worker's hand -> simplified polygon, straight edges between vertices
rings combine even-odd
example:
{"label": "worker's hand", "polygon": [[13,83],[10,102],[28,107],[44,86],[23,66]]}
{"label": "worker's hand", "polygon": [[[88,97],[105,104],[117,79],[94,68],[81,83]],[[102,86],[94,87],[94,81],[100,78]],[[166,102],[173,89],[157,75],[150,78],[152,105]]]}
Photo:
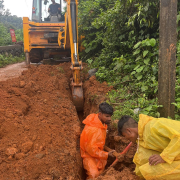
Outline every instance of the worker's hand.
{"label": "worker's hand", "polygon": [[108,157],[115,157],[113,154],[114,151],[115,153],[115,150],[110,151],[108,153]]}
{"label": "worker's hand", "polygon": [[160,163],[165,163],[165,162],[160,155],[155,154],[155,155],[150,156],[149,160],[149,164],[152,165],[156,165]]}

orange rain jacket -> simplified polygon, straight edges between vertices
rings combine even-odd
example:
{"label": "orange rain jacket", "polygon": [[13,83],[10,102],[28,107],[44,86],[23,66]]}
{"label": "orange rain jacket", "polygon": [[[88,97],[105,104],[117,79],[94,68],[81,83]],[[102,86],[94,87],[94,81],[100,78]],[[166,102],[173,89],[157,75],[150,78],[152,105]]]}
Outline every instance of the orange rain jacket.
{"label": "orange rain jacket", "polygon": [[90,114],[83,122],[85,125],[84,129],[81,135],[80,140],[81,156],[83,159],[84,170],[85,169],[86,169],[88,177],[87,179],[92,179],[98,176],[104,169],[107,162],[108,154],[108,152],[103,151],[103,150],[105,143],[106,135],[107,125],[103,125],[101,121],[99,120],[98,115],[99,114]]}

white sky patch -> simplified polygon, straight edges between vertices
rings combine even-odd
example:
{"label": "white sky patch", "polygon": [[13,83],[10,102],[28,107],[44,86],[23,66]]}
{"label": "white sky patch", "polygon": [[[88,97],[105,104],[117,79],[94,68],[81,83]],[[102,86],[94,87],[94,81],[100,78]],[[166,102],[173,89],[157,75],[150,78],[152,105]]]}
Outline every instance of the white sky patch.
{"label": "white sky patch", "polygon": [[14,15],[18,16],[19,17],[29,17],[29,18],[31,17],[32,7],[32,0],[5,0],[4,3],[5,9],[9,9],[11,14]]}
{"label": "white sky patch", "polygon": [[[32,4],[33,0],[4,0],[4,3],[5,9],[9,9],[11,14],[14,15],[18,16],[19,17],[29,17],[31,20],[32,10]],[[64,2],[62,6],[63,6],[64,8],[65,4]],[[52,1],[50,0],[49,0],[50,2]]]}

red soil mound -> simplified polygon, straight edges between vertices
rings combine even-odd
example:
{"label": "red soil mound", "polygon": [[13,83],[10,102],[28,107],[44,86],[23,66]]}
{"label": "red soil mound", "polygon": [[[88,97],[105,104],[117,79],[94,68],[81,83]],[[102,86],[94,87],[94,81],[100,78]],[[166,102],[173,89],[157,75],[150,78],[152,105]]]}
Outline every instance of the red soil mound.
{"label": "red soil mound", "polygon": [[85,117],[92,113],[96,113],[98,112],[98,108],[99,104],[105,101],[106,99],[106,93],[113,89],[112,85],[111,87],[110,85],[109,88],[106,82],[101,83],[98,81],[97,81],[95,76],[92,76],[89,80],[85,82],[83,88],[84,86],[84,94],[85,98],[84,107],[84,113]]}
{"label": "red soil mound", "polygon": [[79,144],[78,140],[80,133],[80,122],[75,108],[72,102],[71,95],[71,91],[69,85],[69,76],[67,79],[66,71],[70,72],[69,68],[70,64],[57,65],[59,66],[49,66],[41,65],[37,67],[30,67],[28,71],[24,71],[20,77],[0,83],[0,92],[1,96],[0,101],[0,177],[1,180],[11,179],[16,180],[32,180],[36,179],[41,180],[59,179],[76,180],[82,179],[82,163],[78,144]]}

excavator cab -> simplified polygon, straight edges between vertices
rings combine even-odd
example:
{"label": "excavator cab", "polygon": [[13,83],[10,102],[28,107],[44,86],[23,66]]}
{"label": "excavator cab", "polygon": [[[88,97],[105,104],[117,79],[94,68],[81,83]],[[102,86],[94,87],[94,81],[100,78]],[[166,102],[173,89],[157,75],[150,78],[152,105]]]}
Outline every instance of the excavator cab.
{"label": "excavator cab", "polygon": [[70,69],[72,70],[73,77],[71,81],[72,93],[74,105],[76,106],[77,111],[81,111],[83,108],[83,101],[84,103],[82,83],[80,76],[80,72],[83,68],[82,63],[79,59],[78,50],[78,31],[77,24],[78,0],[33,0],[32,13],[32,21],[27,17],[23,18],[24,44],[24,49],[26,60],[27,66],[31,63],[38,63],[43,60],[53,59],[54,61],[56,58],[65,60],[61,57],[70,57],[67,61],[71,60],[71,65]]}
{"label": "excavator cab", "polygon": [[66,6],[66,3],[63,2],[63,0],[52,0],[54,1],[48,0],[33,0],[32,15],[32,21],[37,22],[43,22],[50,23],[48,22],[54,23],[63,22],[64,20],[64,10]]}

